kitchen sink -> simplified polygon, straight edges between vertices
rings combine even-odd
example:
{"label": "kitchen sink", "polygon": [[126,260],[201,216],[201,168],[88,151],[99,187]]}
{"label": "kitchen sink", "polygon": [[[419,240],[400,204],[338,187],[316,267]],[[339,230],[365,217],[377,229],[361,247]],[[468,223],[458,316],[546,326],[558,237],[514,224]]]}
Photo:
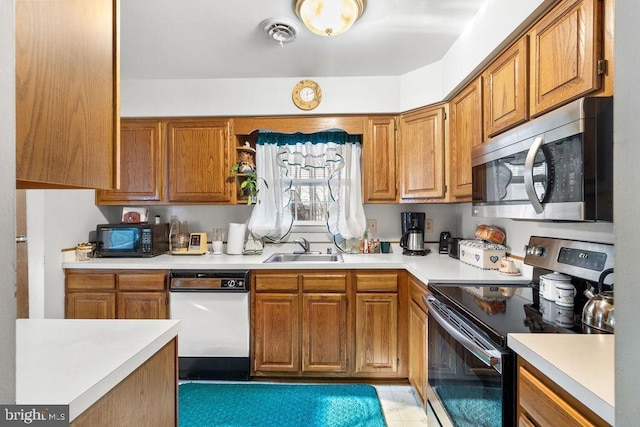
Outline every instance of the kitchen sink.
{"label": "kitchen sink", "polygon": [[343,262],[343,258],[341,254],[333,254],[311,253],[303,253],[299,254],[291,253],[275,253],[265,260],[264,263],[282,263],[295,262],[293,263],[302,262]]}

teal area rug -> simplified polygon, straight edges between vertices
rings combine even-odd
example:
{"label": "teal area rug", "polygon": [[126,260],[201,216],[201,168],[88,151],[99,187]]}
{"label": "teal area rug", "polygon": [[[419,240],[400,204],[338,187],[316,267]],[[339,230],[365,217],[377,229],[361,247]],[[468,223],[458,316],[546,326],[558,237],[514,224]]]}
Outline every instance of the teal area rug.
{"label": "teal area rug", "polygon": [[359,426],[374,427],[382,427],[386,425],[375,388],[369,385],[355,384],[275,384],[253,383],[184,383],[179,386],[179,427],[220,426],[241,426],[280,427],[284,426],[351,427]]}

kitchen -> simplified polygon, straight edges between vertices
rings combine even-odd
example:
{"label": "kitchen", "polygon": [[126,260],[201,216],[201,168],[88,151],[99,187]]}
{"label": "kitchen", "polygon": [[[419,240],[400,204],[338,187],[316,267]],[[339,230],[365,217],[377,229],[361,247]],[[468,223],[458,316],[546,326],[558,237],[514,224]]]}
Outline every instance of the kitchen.
{"label": "kitchen", "polygon": [[[56,191],[37,194],[31,205],[40,203],[39,212],[46,213],[41,221],[36,221],[42,228],[43,243],[39,246],[41,251],[42,278],[46,277],[47,285],[42,279],[43,289],[52,293],[51,300],[60,302],[50,306],[43,303],[39,306],[44,317],[62,317],[62,306],[60,301],[62,273],[56,260],[60,246],[70,246],[83,239],[84,234],[100,220],[102,213],[93,205],[93,192],[60,192]],[[633,146],[627,147],[617,139],[616,150],[624,149],[624,154],[616,156],[616,179],[616,206],[630,206],[627,210],[616,210],[616,226],[609,224],[567,224],[516,222],[507,220],[494,222],[507,230],[511,247],[518,249],[523,247],[529,235],[536,234],[610,242],[615,242],[618,254],[618,265],[623,267],[618,274],[618,282],[631,283],[634,266],[631,260],[630,236],[634,233],[632,208],[634,202],[633,181],[621,177],[634,175],[633,156],[628,155],[638,149]],[[437,240],[437,232],[448,228],[456,234],[470,235],[475,227],[477,219],[471,218],[468,205],[433,206],[427,205],[415,209],[426,211],[435,224],[434,234],[426,236],[429,241]],[[633,323],[630,304],[635,293],[633,289],[619,287],[619,321],[621,325],[615,334],[624,336],[625,340],[618,340],[617,366],[620,372],[622,366],[632,366],[634,341]],[[624,113],[625,102],[630,102],[627,111],[633,111],[633,101],[624,98],[634,93],[632,83],[625,92],[625,72],[631,72],[633,63],[625,70],[625,62],[636,55],[628,55],[625,49],[616,56],[616,104],[616,112],[616,135],[623,139],[628,128],[633,126],[633,119],[626,120]],[[629,425],[634,418],[636,410],[631,401],[633,393],[633,375],[627,372],[617,377],[618,397],[616,404],[618,425]],[[146,106],[139,104],[143,96],[136,96],[136,89],[148,94],[161,92],[153,89],[154,83],[164,85],[168,82],[123,82],[122,116],[140,115]],[[390,206],[366,206],[367,217],[378,218],[380,238],[398,239],[397,220],[402,207]],[[353,99],[340,99],[343,86],[353,84],[352,80],[327,79],[323,86],[326,92],[334,84],[335,97],[327,97],[322,104],[328,109],[340,112],[349,107],[356,111],[364,109],[359,105],[352,105]],[[179,114],[169,108],[185,108],[184,114],[194,114],[194,110],[187,110],[188,106],[203,103],[187,99],[182,100],[178,97],[181,92],[180,87],[175,85],[174,107],[164,105],[161,99],[151,103],[159,110],[149,111],[150,115]],[[226,223],[240,215],[248,215],[248,209],[242,206],[215,208],[216,222]],[[249,88],[267,92],[264,97],[281,98],[289,93],[290,81],[277,82],[266,90],[259,82]],[[167,215],[176,212],[190,218],[202,218],[201,222],[209,228],[206,218],[211,215],[211,210],[203,208],[184,208],[184,210],[167,211]],[[282,114],[291,113],[288,98],[280,104],[259,107],[250,114]],[[617,5],[616,32],[621,35],[627,19],[631,20],[633,13],[623,9],[634,7],[630,5]],[[234,102],[230,101],[207,107],[206,113],[211,115],[241,113],[234,110]],[[11,214],[3,215],[3,231],[6,236],[6,254],[13,253],[12,243],[13,237]],[[7,281],[5,301],[10,301],[12,274],[7,274]],[[12,133],[10,129],[2,138],[8,145],[7,151],[12,151],[10,142]],[[617,52],[626,47],[624,37],[617,37]],[[418,105],[407,101],[407,105],[400,103],[398,110],[404,110]],[[13,271],[12,256],[4,262],[8,271]],[[383,112],[390,107],[386,100],[379,100]],[[421,104],[428,104],[431,98],[427,94],[420,99]],[[10,184],[6,189],[6,198],[11,199],[12,190]],[[7,117],[12,117],[11,106],[2,104],[8,111]],[[444,87],[451,89],[456,85],[445,82]],[[7,331],[6,340],[10,343],[12,333]],[[3,74],[3,84],[9,87],[12,83],[6,81]],[[405,84],[412,85],[411,75]],[[10,362],[5,366],[11,366],[10,357],[2,359]],[[12,169],[11,163],[7,163],[8,171]],[[442,73],[454,77],[456,73]],[[215,108],[224,108],[224,112],[215,110]],[[395,82],[389,82],[389,86],[395,86]],[[5,183],[14,181],[8,177]],[[426,70],[435,73],[440,70]],[[11,375],[1,375],[7,379]],[[627,252],[629,260],[624,259]],[[455,218],[455,222],[451,223],[451,218]],[[624,399],[630,399],[627,405]],[[633,29],[633,22],[628,26]],[[54,284],[49,284],[50,277]],[[48,301],[45,291],[44,299]],[[625,323],[626,315],[629,323]]]}

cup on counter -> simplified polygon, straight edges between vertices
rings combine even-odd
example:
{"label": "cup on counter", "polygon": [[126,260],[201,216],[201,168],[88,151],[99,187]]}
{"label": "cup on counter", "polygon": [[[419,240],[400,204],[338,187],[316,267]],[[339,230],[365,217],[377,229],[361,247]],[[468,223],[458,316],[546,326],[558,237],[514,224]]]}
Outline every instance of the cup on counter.
{"label": "cup on counter", "polygon": [[391,253],[391,243],[387,241],[383,241],[381,242],[380,243],[380,249],[381,253]]}
{"label": "cup on counter", "polygon": [[220,228],[216,228],[212,230],[212,253],[215,254],[222,254],[223,252],[224,229]]}

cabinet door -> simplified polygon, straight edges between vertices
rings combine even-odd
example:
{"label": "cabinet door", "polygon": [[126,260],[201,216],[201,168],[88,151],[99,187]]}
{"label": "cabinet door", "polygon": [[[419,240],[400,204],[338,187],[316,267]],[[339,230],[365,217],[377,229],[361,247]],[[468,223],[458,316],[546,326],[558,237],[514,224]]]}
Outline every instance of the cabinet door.
{"label": "cabinet door", "polygon": [[363,142],[363,165],[364,203],[395,203],[397,199],[396,166],[395,117],[385,116],[381,117],[372,117],[368,119]]}
{"label": "cabinet door", "polygon": [[107,204],[115,202],[121,203],[130,201],[145,202],[160,202],[163,197],[163,181],[164,159],[162,139],[161,123],[157,121],[122,119],[121,123],[119,160],[120,166],[119,177],[121,182],[118,190],[102,190],[97,192],[97,204]]}
{"label": "cabinet door", "polygon": [[113,188],[114,149],[119,138],[118,69],[117,18],[118,2],[111,0],[27,1],[16,1],[15,37],[16,45],[16,175],[19,188],[49,188],[56,187]]}
{"label": "cabinet door", "polygon": [[347,366],[347,294],[303,294],[302,352],[302,371],[325,372],[346,372]]}
{"label": "cabinet door", "polygon": [[117,317],[120,319],[168,319],[168,299],[165,292],[118,292],[117,297]]}
{"label": "cabinet door", "polygon": [[482,126],[482,92],[481,79],[480,77],[466,87],[451,100],[450,108],[450,190],[453,201],[459,201],[470,200],[472,189],[472,178],[471,151],[473,147],[482,143],[483,139]]}
{"label": "cabinet door", "polygon": [[444,195],[444,107],[431,107],[412,112],[401,116],[399,125],[400,135],[400,168],[399,173],[401,185],[400,197],[402,202],[422,202],[426,199],[442,199]]}
{"label": "cabinet door", "polygon": [[484,136],[485,140],[528,119],[528,70],[527,66],[528,48],[526,35],[514,44],[488,66],[482,76],[484,87],[483,100]]}
{"label": "cabinet door", "polygon": [[65,318],[70,319],[116,319],[116,302],[115,293],[99,292],[74,292],[66,294],[66,299]]}
{"label": "cabinet door", "polygon": [[254,332],[255,354],[254,365],[255,371],[269,371],[298,372],[300,368],[299,345],[299,298],[297,294],[281,294],[259,293],[255,297],[255,317]]}
{"label": "cabinet door", "polygon": [[600,58],[601,32],[599,20],[599,0],[564,0],[538,22],[529,33],[531,53],[530,64],[530,84],[531,88],[530,107],[531,116],[538,115],[571,100],[600,88],[601,78],[597,69],[597,62]]}
{"label": "cabinet door", "polygon": [[397,372],[398,368],[398,340],[397,336],[398,326],[398,297],[396,293],[386,293],[370,294],[357,294],[356,299],[356,357],[355,370],[356,374],[360,373],[375,374],[382,376],[388,376]]}
{"label": "cabinet door", "polygon": [[217,202],[231,202],[232,184],[230,177],[230,125],[228,120],[175,120],[167,122],[168,156],[169,162],[168,179],[169,187],[168,202],[200,203]]}
{"label": "cabinet door", "polygon": [[427,395],[427,321],[427,316],[415,302],[410,301],[409,326],[409,380],[416,392],[422,403],[426,403]]}

